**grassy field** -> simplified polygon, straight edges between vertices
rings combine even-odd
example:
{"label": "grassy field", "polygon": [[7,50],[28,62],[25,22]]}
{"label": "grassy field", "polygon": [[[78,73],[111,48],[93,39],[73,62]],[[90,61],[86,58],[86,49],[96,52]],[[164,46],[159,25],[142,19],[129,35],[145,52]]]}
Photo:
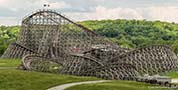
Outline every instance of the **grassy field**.
{"label": "grassy field", "polygon": [[178,78],[178,71],[176,72],[170,72],[163,75],[168,76],[172,78]]}
{"label": "grassy field", "polygon": [[97,78],[89,77],[81,77],[66,75],[51,74],[47,73],[34,72],[30,71],[14,70],[2,69],[4,70],[0,70],[0,90],[44,90],[50,87],[62,84],[74,82],[84,81],[93,80],[97,80]]}
{"label": "grassy field", "polygon": [[[45,90],[50,87],[58,85],[67,83],[83,81],[94,80],[98,80],[98,78],[90,77],[81,77],[66,75],[54,74],[38,72],[28,71],[19,70],[11,69],[0,69],[0,90]],[[19,65],[21,61],[19,60],[0,60],[0,67],[14,67]]]}
{"label": "grassy field", "polygon": [[16,67],[20,65],[21,64],[21,60],[19,59],[9,59],[11,60],[7,59],[0,59],[0,67]]}
{"label": "grassy field", "polygon": [[131,81],[114,81],[110,82],[101,83],[93,84],[86,84],[74,86],[66,89],[67,90],[178,90],[178,89],[172,88],[161,87],[154,85],[143,83]]}
{"label": "grassy field", "polygon": [[[0,90],[46,90],[46,89],[54,86],[63,84],[67,83],[83,81],[99,80],[98,78],[90,77],[81,77],[68,75],[54,74],[38,72],[31,71],[27,71],[12,69],[8,69],[0,69]],[[101,83],[95,84],[79,85],[68,88],[67,90],[176,90],[178,89],[168,88],[161,88],[154,85],[146,84],[147,83],[142,83],[131,81],[113,81],[111,82]],[[20,65],[22,61],[18,60],[7,60],[1,59],[0,62],[0,67],[16,67]],[[176,72],[172,72],[164,74],[173,78],[178,78],[178,73]]]}

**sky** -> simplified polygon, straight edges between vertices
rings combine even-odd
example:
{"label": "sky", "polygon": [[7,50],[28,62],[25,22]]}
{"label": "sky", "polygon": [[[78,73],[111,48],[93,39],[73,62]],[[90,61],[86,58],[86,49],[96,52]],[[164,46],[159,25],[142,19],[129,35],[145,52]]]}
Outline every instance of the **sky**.
{"label": "sky", "polygon": [[174,22],[178,23],[178,0],[0,0],[0,25],[20,25],[21,23],[22,18],[39,9],[44,9],[43,4],[48,4],[50,5],[49,9],[51,9],[61,13],[73,20],[76,21],[93,20],[114,19],[132,19],[141,20],[145,19],[149,21],[153,21],[157,20],[170,22]]}

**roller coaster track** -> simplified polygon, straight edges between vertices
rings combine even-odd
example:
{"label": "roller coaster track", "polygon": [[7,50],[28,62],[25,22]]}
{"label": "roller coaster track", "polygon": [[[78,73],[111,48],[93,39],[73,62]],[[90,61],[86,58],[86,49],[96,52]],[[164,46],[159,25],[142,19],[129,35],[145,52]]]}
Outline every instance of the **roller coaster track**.
{"label": "roller coaster track", "polygon": [[18,43],[11,44],[1,58],[21,58],[25,69],[30,70],[43,71],[47,71],[44,69],[49,69],[47,64],[56,64],[61,66],[58,68],[58,72],[64,74],[76,75],[83,76],[93,76],[105,79],[126,80],[136,80],[138,76],[143,76],[144,74],[148,74],[152,75],[157,74],[164,72],[174,71],[178,69],[178,58],[176,54],[172,50],[169,46],[159,45],[155,45],[139,48],[132,50],[120,47],[120,46],[110,41],[104,37],[97,34],[91,30],[80,24],[76,23],[62,15],[56,12],[49,10],[41,10],[34,13],[23,19],[22,26],[18,40],[16,42]]}
{"label": "roller coaster track", "polygon": [[17,43],[12,43],[1,57],[2,58],[10,57],[11,58],[20,58],[27,54],[38,54],[36,52],[30,49],[29,49],[26,47]]}

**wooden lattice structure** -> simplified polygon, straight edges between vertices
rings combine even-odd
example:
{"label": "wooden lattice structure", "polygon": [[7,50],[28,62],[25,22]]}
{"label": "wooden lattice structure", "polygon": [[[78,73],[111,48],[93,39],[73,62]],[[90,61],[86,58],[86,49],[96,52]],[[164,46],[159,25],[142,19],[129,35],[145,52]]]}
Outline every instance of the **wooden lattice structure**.
{"label": "wooden lattice structure", "polygon": [[84,76],[94,76],[106,79],[135,79],[139,76],[146,74],[154,75],[159,73],[177,70],[178,66],[178,61],[176,54],[172,51],[170,47],[166,46],[156,45],[140,48],[134,50],[130,50],[125,48],[122,48],[116,44],[111,42],[106,38],[97,34],[91,30],[81,25],[74,22],[62,15],[54,11],[48,10],[38,10],[38,11],[30,15],[23,19],[20,34],[17,41],[9,46],[9,48],[5,52],[1,58],[22,58],[24,68],[28,70],[47,71],[46,65],[54,63],[60,65],[60,68],[58,68],[58,72],[64,74],[68,74]]}

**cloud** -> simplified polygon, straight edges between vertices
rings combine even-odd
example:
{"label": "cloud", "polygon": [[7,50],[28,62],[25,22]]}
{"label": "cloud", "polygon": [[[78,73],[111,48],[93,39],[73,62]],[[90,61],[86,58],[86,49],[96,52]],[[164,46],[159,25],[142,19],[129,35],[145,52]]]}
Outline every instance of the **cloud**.
{"label": "cloud", "polygon": [[128,8],[117,7],[115,8],[106,8],[102,6],[97,6],[93,12],[88,12],[84,13],[82,12],[66,13],[66,15],[71,17],[74,18],[75,21],[92,20],[96,20],[109,19],[135,19],[140,20],[145,19],[153,21],[157,20],[171,22],[177,22],[178,24],[178,6],[158,6],[150,7]]}
{"label": "cloud", "polygon": [[51,9],[55,9],[66,8],[70,8],[70,5],[66,4],[66,3],[62,1],[60,2],[54,2],[50,3],[48,2],[50,6]]}
{"label": "cloud", "polygon": [[19,23],[19,18],[21,19],[25,16],[36,10],[41,9],[43,9],[43,4],[50,4],[50,8],[53,9],[59,9],[57,10],[61,9],[68,8],[71,6],[63,1],[47,0],[0,0],[0,25],[14,25],[12,24],[16,25],[21,23]]}
{"label": "cloud", "polygon": [[125,18],[130,19],[142,19],[143,18],[136,10],[129,8],[120,8],[120,7],[109,9],[106,8],[101,6],[97,6],[99,7],[96,7],[96,9],[94,13],[90,13],[92,14],[90,15],[92,19],[98,19],[96,20],[107,19],[116,19],[120,18],[121,19]]}
{"label": "cloud", "polygon": [[2,8],[10,10],[15,12],[19,11],[24,10],[24,11],[31,10],[39,9],[43,7],[43,4],[50,4],[50,8],[53,9],[57,9],[68,8],[71,6],[69,5],[63,1],[46,0],[0,0],[0,8]]}
{"label": "cloud", "polygon": [[156,20],[172,22],[177,22],[178,24],[178,1],[173,0],[162,2],[163,0],[152,1],[148,0],[136,0],[131,2],[133,3],[127,3],[132,1],[130,0],[109,0],[111,1],[105,0],[0,0],[0,24],[9,25],[7,22],[9,22],[12,26],[12,22],[17,25],[19,23],[18,19],[13,19],[16,18],[21,18],[35,10],[43,8],[43,4],[50,4],[51,9],[59,11],[63,13],[67,16],[71,18],[75,21],[92,20],[113,19],[136,19],[141,20],[139,19]]}
{"label": "cloud", "polygon": [[7,5],[8,3],[8,1],[6,0],[0,0],[0,7],[3,7]]}
{"label": "cloud", "polygon": [[109,9],[101,6],[97,6],[93,12],[81,13],[82,12],[78,13],[79,12],[73,13],[65,13],[69,16],[74,17],[74,18],[76,21],[89,20],[95,20],[110,19],[143,19],[142,15],[140,14],[142,13],[137,12],[137,10],[136,9],[126,8],[116,7],[118,8],[113,8]]}
{"label": "cloud", "polygon": [[21,22],[21,18],[13,17],[0,17],[0,25],[20,25]]}
{"label": "cloud", "polygon": [[148,10],[147,14],[149,15],[149,19],[154,20],[159,20],[171,22],[178,22],[178,6],[169,6],[167,7],[151,7],[147,8],[147,12]]}

